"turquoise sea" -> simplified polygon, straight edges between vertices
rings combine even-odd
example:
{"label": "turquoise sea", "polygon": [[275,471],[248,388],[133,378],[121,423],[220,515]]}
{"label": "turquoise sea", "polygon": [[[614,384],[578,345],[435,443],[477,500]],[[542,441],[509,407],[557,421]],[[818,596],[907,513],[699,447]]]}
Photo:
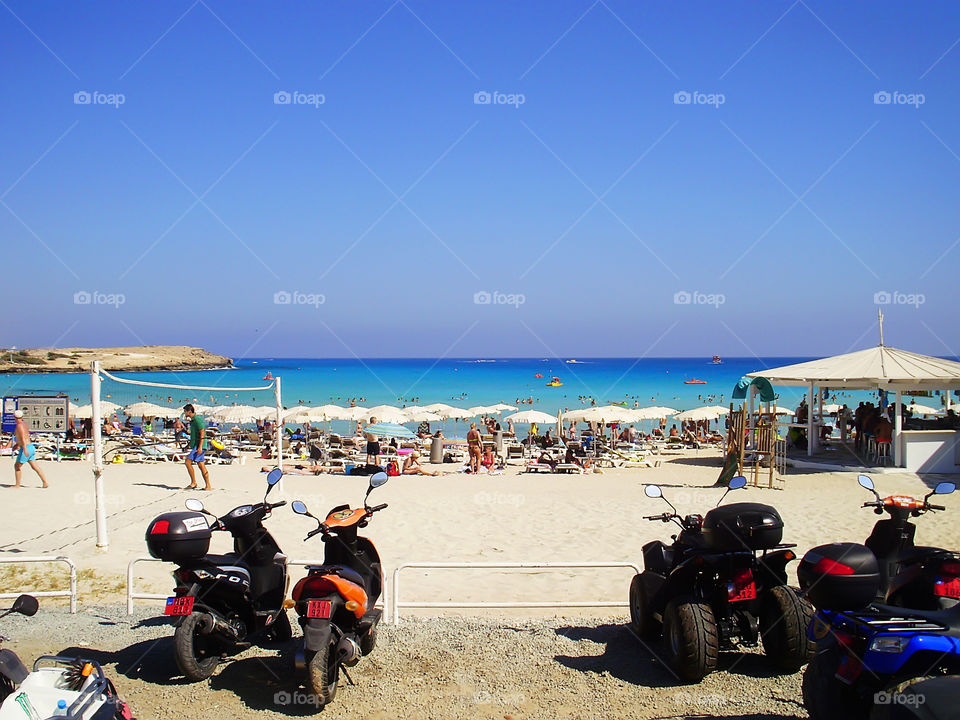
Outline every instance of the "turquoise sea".
{"label": "turquoise sea", "polygon": [[[354,359],[258,358],[239,360],[235,369],[198,371],[126,373],[122,377],[174,384],[222,387],[252,387],[266,385],[263,379],[268,373],[282,378],[282,403],[288,407],[303,404],[377,405],[423,405],[441,401],[459,407],[504,403],[551,412],[590,404],[591,398],[599,405],[619,402],[634,406],[664,405],[681,410],[708,404],[728,405],[734,385],[745,373],[811,359],[796,357],[756,358],[724,358],[718,365],[707,358],[601,358],[553,359],[531,358],[489,359]],[[141,399],[168,405],[192,401],[209,404],[273,405],[272,390],[195,392],[125,385],[104,380],[103,395],[122,405]],[[88,374],[0,375],[0,386],[4,395],[65,393],[77,404],[90,403]],[[781,399],[793,407],[804,397],[803,388],[782,388]],[[838,402],[867,397],[865,393],[837,393]],[[562,387],[546,387],[553,375],[561,379]],[[683,381],[697,378],[707,384],[687,385]],[[532,398],[532,404],[517,403]]]}

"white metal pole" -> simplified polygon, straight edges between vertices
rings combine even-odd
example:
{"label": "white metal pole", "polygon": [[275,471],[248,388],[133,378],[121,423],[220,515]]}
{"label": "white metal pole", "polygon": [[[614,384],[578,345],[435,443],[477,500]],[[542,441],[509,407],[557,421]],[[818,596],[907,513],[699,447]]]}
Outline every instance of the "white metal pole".
{"label": "white metal pole", "polygon": [[816,441],[814,434],[815,425],[814,424],[814,385],[812,381],[808,385],[808,394],[807,403],[808,405],[807,420],[808,457],[813,455]]}
{"label": "white metal pole", "polygon": [[282,451],[283,439],[282,435],[283,429],[282,413],[281,390],[281,379],[278,375],[275,379],[275,385],[274,389],[276,410],[275,429],[275,442],[277,457],[277,462],[276,466],[282,470],[283,465],[282,456]]}
{"label": "white metal pole", "polygon": [[903,452],[901,436],[902,428],[902,392],[899,388],[896,392],[894,428],[893,442],[894,454],[894,464],[898,467],[902,467],[902,462]]}
{"label": "white metal pole", "polygon": [[102,420],[100,401],[100,370],[99,361],[92,361],[91,366],[91,391],[92,425],[94,452],[95,508],[96,530],[96,547],[105,551],[108,547],[108,537],[105,504],[104,500],[103,465]]}
{"label": "white metal pole", "polygon": [[746,447],[752,448],[754,445],[755,417],[754,413],[755,409],[755,385],[751,384],[749,387],[749,407],[748,430],[748,435],[746,441]]}

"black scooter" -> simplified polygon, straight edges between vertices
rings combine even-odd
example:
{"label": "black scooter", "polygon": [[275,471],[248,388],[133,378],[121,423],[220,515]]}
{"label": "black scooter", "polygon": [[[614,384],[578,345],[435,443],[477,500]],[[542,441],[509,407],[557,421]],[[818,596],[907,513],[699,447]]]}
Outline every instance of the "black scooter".
{"label": "black scooter", "polygon": [[872,478],[861,474],[857,479],[861,486],[873,493],[875,500],[861,505],[872,508],[877,515],[886,513],[889,517],[876,522],[870,535],[864,543],[877,558],[880,574],[880,584],[876,601],[890,605],[921,610],[948,609],[960,602],[960,553],[937,547],[914,545],[916,526],[911,520],[933,510],[944,510],[944,506],[929,504],[929,497],[934,494],[949,494],[955,490],[955,483],[940,483],[934,490],[921,500],[899,495],[883,498],[877,493]]}
{"label": "black scooter", "polygon": [[[283,475],[278,468],[267,475],[268,486],[262,503],[241,505],[219,519],[208,512],[199,500],[189,499],[185,504],[190,511],[161,514],[151,522],[145,535],[151,556],[179,565],[173,574],[177,584],[174,596],[167,599],[164,614],[177,618],[174,637],[176,663],[187,679],[195,682],[210,678],[223,656],[250,648],[249,637],[266,630],[267,640],[286,641],[293,636],[284,603],[288,580],[287,559],[262,522],[274,510],[287,502],[267,503],[266,497]],[[207,554],[213,530],[225,530],[234,537],[234,552],[221,555]],[[209,525],[205,514],[215,518]]]}
{"label": "black scooter", "polygon": [[718,507],[728,492],[746,486],[745,477],[733,477],[716,507],[704,517],[696,514],[681,518],[656,484],[644,487],[647,497],[664,499],[673,511],[644,518],[651,521],[674,522],[682,529],[671,546],[656,540],[643,546],[644,571],[633,578],[630,588],[631,626],[640,638],[654,641],[664,634],[667,661],[683,681],[697,682],[717,668],[719,649],[732,649],[736,643],[754,647],[761,639],[765,652],[781,671],[794,672],[812,657],[814,646],[805,633],[814,609],[787,584],[786,564],[796,558],[792,544],[781,544],[783,522],[773,507],[756,503],[739,503]]}
{"label": "black scooter", "polygon": [[366,527],[374,513],[387,508],[387,503],[372,507],[366,503],[371,491],[387,482],[388,474],[381,472],[371,476],[362,508],[351,509],[349,505],[339,505],[330,510],[323,522],[310,514],[303,501],[294,501],[291,506],[295,513],[317,520],[317,528],[308,532],[306,540],[320,533],[325,544],[323,565],[308,567],[308,574],[295,585],[292,596],[303,632],[303,645],[296,653],[297,674],[306,675],[318,706],[322,707],[334,700],[341,671],[351,681],[345,668],[355,666],[362,656],[369,655],[376,646],[377,628],[383,613],[374,606],[382,591],[383,581],[380,557],[373,543],[366,537],[358,536],[358,529]]}
{"label": "black scooter", "polygon": [[[17,655],[12,650],[0,648],[0,705],[9,694],[28,676],[29,672]],[[31,618],[38,611],[39,603],[35,598],[29,595],[20,595],[15,601],[12,607],[5,611],[0,617],[4,617],[12,613],[18,613]],[[0,643],[9,639],[0,635]]]}

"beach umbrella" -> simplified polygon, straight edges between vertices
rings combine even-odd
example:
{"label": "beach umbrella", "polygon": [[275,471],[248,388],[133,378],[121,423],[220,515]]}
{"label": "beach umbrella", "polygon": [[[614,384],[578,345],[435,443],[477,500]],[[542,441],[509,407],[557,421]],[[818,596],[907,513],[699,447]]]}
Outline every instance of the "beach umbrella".
{"label": "beach umbrella", "polygon": [[[719,406],[707,406],[677,413],[673,418],[681,421],[692,420],[696,421],[703,420],[713,420],[718,419],[721,415],[729,412],[728,408],[722,408]],[[719,413],[718,409],[724,411]]]}
{"label": "beach umbrella", "polygon": [[506,411],[515,411],[519,409],[515,406],[510,405],[503,403],[499,403],[490,407],[490,410],[494,412],[499,413]]}
{"label": "beach umbrella", "polygon": [[[123,407],[123,413],[129,417],[145,416],[148,417],[174,417],[180,415],[180,409],[174,409],[147,402],[136,402]],[[169,415],[173,411],[175,415]]]}
{"label": "beach umbrella", "polygon": [[223,423],[245,423],[254,421],[264,416],[262,408],[243,405],[231,405],[227,406],[221,406],[213,408],[207,415],[208,418],[216,420]]}
{"label": "beach umbrella", "polygon": [[[92,418],[92,404],[85,404],[87,405],[73,406],[70,409],[70,416],[76,419],[83,419]],[[106,417],[114,413],[122,407],[118,404],[108,401],[100,401],[100,407],[101,417]]]}
{"label": "beach umbrella", "polygon": [[938,414],[942,410],[914,402],[907,406],[911,413],[918,415],[933,415]]}
{"label": "beach umbrella", "polygon": [[432,409],[432,411],[443,419],[460,419],[474,417],[469,411],[465,409],[447,406],[443,409]]}
{"label": "beach umbrella", "polygon": [[366,418],[374,417],[380,422],[396,424],[408,422],[406,414],[403,410],[394,406],[386,405],[378,405],[367,410]]}
{"label": "beach umbrella", "polygon": [[407,428],[399,424],[383,422],[379,422],[366,427],[365,431],[376,435],[379,437],[405,439],[412,439],[417,436]]}
{"label": "beach umbrella", "polygon": [[840,410],[841,406],[835,403],[833,404],[827,404],[823,406],[823,412],[827,414],[832,414],[836,413]]}
{"label": "beach umbrella", "polygon": [[638,420],[649,420],[665,418],[675,415],[678,411],[672,408],[661,406],[651,406],[653,407],[642,408],[634,411],[635,416]]}
{"label": "beach umbrella", "polygon": [[430,405],[425,406],[421,409],[423,409],[440,414],[445,411],[457,409],[452,406],[448,404],[442,403],[435,403]]}
{"label": "beach umbrella", "polygon": [[370,416],[367,408],[359,407],[350,407],[344,408],[340,417],[332,417],[332,419],[349,420],[357,421],[364,420],[368,420]]}
{"label": "beach umbrella", "polygon": [[320,406],[300,406],[292,408],[284,413],[284,418],[289,421],[294,422],[325,422],[333,419],[337,419],[343,413],[344,408],[340,406],[327,404]]}
{"label": "beach umbrella", "polygon": [[777,405],[775,406],[771,406],[771,413],[775,415],[783,415],[792,416],[796,413],[794,409],[782,406]]}
{"label": "beach umbrella", "polygon": [[541,411],[533,410],[527,410],[508,415],[503,419],[519,424],[545,424],[556,423],[557,417]]}
{"label": "beach umbrella", "polygon": [[435,422],[443,419],[440,415],[421,409],[416,409],[411,412],[411,407],[404,410],[406,418],[405,422]]}
{"label": "beach umbrella", "polygon": [[481,415],[495,414],[499,411],[493,406],[476,406],[469,408],[466,412],[470,414],[464,417],[473,417]]}

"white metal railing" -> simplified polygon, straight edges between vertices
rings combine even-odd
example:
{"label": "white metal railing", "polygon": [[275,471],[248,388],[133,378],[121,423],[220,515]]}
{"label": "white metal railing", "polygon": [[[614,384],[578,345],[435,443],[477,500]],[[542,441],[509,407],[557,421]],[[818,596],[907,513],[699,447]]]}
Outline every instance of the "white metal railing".
{"label": "white metal railing", "polygon": [[[148,599],[157,600],[169,598],[170,593],[160,594],[154,593],[136,592],[134,586],[134,569],[136,564],[140,562],[166,562],[150,556],[139,556],[134,558],[128,563],[127,572],[126,595],[126,608],[128,616],[134,613],[134,599]],[[389,606],[387,602],[387,583],[384,581],[380,599],[377,604],[384,609],[384,622],[389,623]],[[307,560],[295,560],[287,559],[287,566],[299,566],[306,567],[323,565],[323,562],[315,559]]]}
{"label": "white metal railing", "polygon": [[398,566],[393,572],[392,603],[392,610],[389,614],[395,623],[399,621],[399,611],[401,607],[410,608],[520,608],[629,607],[626,601],[572,601],[568,600],[552,601],[409,601],[400,602],[400,574],[402,570],[411,568],[424,569],[521,569],[622,568],[632,569],[636,573],[640,573],[641,569],[637,564],[626,562],[551,562],[427,562],[405,563]]}
{"label": "white metal railing", "polygon": [[35,591],[25,590],[15,593],[0,593],[0,599],[9,599],[18,597],[21,593],[27,593],[37,597],[69,597],[70,605],[70,613],[76,613],[77,599],[77,572],[75,563],[67,556],[34,556],[0,557],[0,563],[64,563],[69,567],[70,589],[66,590]]}

